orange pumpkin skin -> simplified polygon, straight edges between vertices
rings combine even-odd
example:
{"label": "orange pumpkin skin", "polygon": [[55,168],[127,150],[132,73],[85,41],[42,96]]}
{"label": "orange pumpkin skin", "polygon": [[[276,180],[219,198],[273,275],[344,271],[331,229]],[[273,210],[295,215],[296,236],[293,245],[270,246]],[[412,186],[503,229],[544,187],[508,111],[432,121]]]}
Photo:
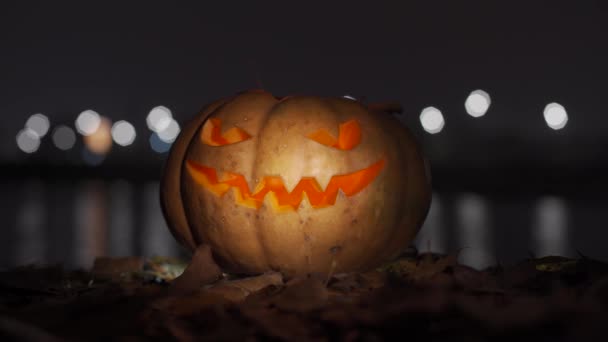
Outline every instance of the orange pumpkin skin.
{"label": "orange pumpkin skin", "polygon": [[[166,163],[161,185],[161,204],[170,229],[179,242],[192,250],[202,243],[209,244],[218,263],[228,272],[251,274],[274,270],[289,276],[317,272],[322,273],[368,270],[394,258],[412,241],[426,217],[431,201],[430,180],[421,151],[409,131],[394,117],[349,99],[297,96],[278,99],[265,91],[254,90],[211,103],[183,129],[173,146]],[[370,170],[371,165],[377,166],[375,175],[348,195],[343,184],[333,203],[314,196],[314,191],[304,192],[298,205],[287,206],[271,192],[261,194],[262,185],[274,180],[289,193],[306,182],[318,183],[319,191],[327,191],[342,176]],[[311,133],[322,130],[341,140],[340,125],[348,121],[357,123],[360,135],[358,143],[348,148],[333,146],[311,139]],[[215,139],[224,143],[209,143],[211,118],[221,123],[221,135],[215,135]],[[225,143],[234,129],[248,133],[233,143]],[[241,175],[249,189],[238,190],[233,183]],[[200,172],[204,167],[217,173],[214,185],[209,185],[213,177]]]}

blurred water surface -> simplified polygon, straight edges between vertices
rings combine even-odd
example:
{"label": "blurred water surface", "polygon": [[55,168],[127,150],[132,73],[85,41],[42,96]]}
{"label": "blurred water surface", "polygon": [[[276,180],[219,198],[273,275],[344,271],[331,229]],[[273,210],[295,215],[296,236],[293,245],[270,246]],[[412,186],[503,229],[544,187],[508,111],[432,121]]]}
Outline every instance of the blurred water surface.
{"label": "blurred water surface", "polygon": [[0,214],[5,221],[0,246],[0,268],[33,263],[61,263],[68,267],[90,267],[97,256],[125,256],[132,255],[155,256],[178,256],[185,257],[186,253],[176,242],[167,228],[160,207],[157,182],[132,183],[121,180],[114,181],[89,180],[73,182],[64,181],[52,182],[28,181],[21,183],[4,184],[0,199],[1,203]]}
{"label": "blurred water surface", "polygon": [[[187,257],[187,253],[178,245],[166,226],[160,207],[158,192],[159,184],[154,181],[141,182],[90,180],[44,182],[36,180],[3,183],[0,195],[0,213],[2,220],[2,237],[0,241],[0,268],[4,268],[34,263],[41,264],[61,263],[70,268],[90,267],[97,256],[157,255]],[[478,268],[496,264],[510,264],[531,256],[559,255],[575,257],[579,254],[608,261],[608,250],[603,247],[608,235],[604,227],[608,214],[603,209],[607,205],[599,200],[570,199],[553,196],[510,197],[472,193],[435,193],[429,216],[415,242],[419,250],[446,253],[458,252],[462,263]]]}

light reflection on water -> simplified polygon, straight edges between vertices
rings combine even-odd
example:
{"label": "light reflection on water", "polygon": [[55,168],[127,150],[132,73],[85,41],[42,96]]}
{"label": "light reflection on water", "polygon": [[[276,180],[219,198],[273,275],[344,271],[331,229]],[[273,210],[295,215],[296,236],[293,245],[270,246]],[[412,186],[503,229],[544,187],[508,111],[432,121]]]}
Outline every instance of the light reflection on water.
{"label": "light reflection on water", "polygon": [[123,256],[134,255],[153,256],[157,255],[185,257],[185,252],[172,237],[165,223],[160,207],[158,191],[158,183],[135,184],[124,181],[111,181],[94,180],[74,183],[30,181],[19,184],[2,184],[3,190],[0,194],[0,216],[4,221],[0,243],[0,268],[4,268],[28,264],[62,264],[69,268],[90,268],[97,256]]}
{"label": "light reflection on water", "polygon": [[440,195],[436,193],[433,193],[433,198],[430,209],[423,227],[417,235],[416,237],[415,244],[419,251],[424,252],[431,251],[437,253],[446,253],[448,250],[448,245],[447,241],[448,239],[447,232],[445,229],[443,215],[442,199]]}
{"label": "light reflection on water", "polygon": [[[61,263],[69,267],[90,267],[97,256],[157,255],[186,257],[186,253],[176,242],[167,228],[160,207],[157,182],[139,183],[94,180],[73,183],[32,181],[1,184],[3,190],[0,194],[0,214],[3,222],[0,243],[0,268],[33,263]],[[435,194],[429,215],[415,242],[419,250],[443,253],[459,253],[459,260],[463,263],[479,269],[498,262],[504,264],[513,263],[531,256],[559,255],[573,256],[575,250],[594,258],[608,261],[608,253],[603,242],[608,237],[602,225],[607,219],[603,204],[575,201],[557,197],[519,198],[488,197],[481,194]]]}
{"label": "light reflection on water", "polygon": [[108,214],[107,202],[105,197],[107,193],[104,188],[104,184],[98,181],[92,181],[80,185],[74,205],[74,210],[75,228],[73,232],[74,242],[73,248],[74,254],[72,259],[74,266],[86,268],[93,264],[96,256],[103,255],[106,253],[106,234],[108,226]]}
{"label": "light reflection on water", "polygon": [[135,240],[133,228],[135,226],[134,189],[133,185],[123,180],[113,181],[109,188],[110,197],[109,206],[109,218],[108,247],[107,254],[113,257],[128,256],[133,254],[133,247],[135,244]]}
{"label": "light reflection on water", "polygon": [[459,261],[464,264],[475,268],[482,269],[496,263],[496,258],[493,252],[494,248],[491,235],[493,231],[489,218],[490,213],[487,202],[481,196],[474,194],[462,194],[456,203],[457,227],[458,242],[462,249],[459,251]]}
{"label": "light reflection on water", "polygon": [[[174,239],[166,225],[160,206],[159,187],[159,183],[145,183],[143,190],[144,213],[142,231],[140,238],[142,242],[142,248],[141,255],[147,256],[160,255],[172,256],[179,252]],[[173,243],[166,243],[170,241]]]}
{"label": "light reflection on water", "polygon": [[20,246],[14,250],[14,263],[19,265],[39,262],[45,259],[45,249],[44,238],[45,234],[44,225],[47,218],[46,208],[44,204],[44,184],[40,181],[27,183],[22,189],[22,197],[18,211],[15,213],[16,218],[14,246]]}
{"label": "light reflection on water", "polygon": [[559,255],[571,255],[572,253],[569,249],[567,242],[569,240],[568,221],[568,208],[564,200],[556,197],[544,197],[539,199],[535,209],[536,213],[533,229],[533,234],[536,256]]}

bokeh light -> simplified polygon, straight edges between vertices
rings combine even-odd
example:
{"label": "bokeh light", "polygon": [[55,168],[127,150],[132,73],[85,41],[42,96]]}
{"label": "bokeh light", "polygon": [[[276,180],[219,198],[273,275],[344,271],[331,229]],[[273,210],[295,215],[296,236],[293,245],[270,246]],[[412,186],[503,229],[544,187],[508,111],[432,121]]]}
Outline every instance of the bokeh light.
{"label": "bokeh light", "polygon": [[480,117],[486,114],[491,104],[491,99],[488,93],[484,91],[479,89],[474,91],[470,93],[465,102],[465,106],[466,112],[470,115],[474,117]]}
{"label": "bokeh light", "polygon": [[568,121],[568,117],[567,113],[565,109],[561,104],[553,102],[547,105],[544,110],[544,118],[548,126],[556,131],[565,127]]}
{"label": "bokeh light", "polygon": [[160,132],[168,128],[171,123],[172,119],[172,113],[167,107],[163,106],[157,106],[152,109],[147,116],[146,121],[148,128],[154,132]]}
{"label": "bokeh light", "polygon": [[19,131],[16,137],[17,146],[18,146],[20,150],[26,153],[33,153],[37,151],[40,145],[40,138],[37,133],[33,130],[29,128],[24,128],[23,130]]}
{"label": "bokeh light", "polygon": [[136,132],[134,126],[130,123],[124,120],[122,120],[117,122],[112,126],[111,133],[113,139],[115,143],[121,146],[127,146],[131,145],[134,141],[136,137]]}
{"label": "bokeh light", "polygon": [[174,119],[170,119],[170,121],[166,128],[158,132],[157,133],[159,138],[163,141],[167,143],[171,143],[176,139],[180,132],[180,127],[178,123]]}
{"label": "bokeh light", "polygon": [[71,149],[74,145],[76,141],[76,135],[74,131],[69,127],[64,125],[60,125],[55,128],[53,132],[52,139],[55,146],[59,149],[65,151]]}
{"label": "bokeh light", "polygon": [[158,133],[153,132],[155,133],[152,133],[149,139],[150,147],[151,145],[152,150],[158,153],[164,153],[169,151],[171,147],[171,143],[166,142],[161,139],[158,134]]}
{"label": "bokeh light", "polygon": [[87,148],[92,152],[98,154],[106,154],[111,148],[112,144],[111,127],[111,123],[109,119],[105,117],[102,117],[98,126],[98,129],[93,133],[84,137],[84,142]]}
{"label": "bokeh light", "polygon": [[96,112],[92,110],[86,110],[81,112],[77,118],[75,124],[76,129],[81,135],[88,136],[94,134],[98,129],[101,123],[101,119],[100,115]]}
{"label": "bokeh light", "polygon": [[38,113],[30,116],[26,122],[25,127],[30,129],[35,132],[38,136],[40,138],[44,137],[47,133],[49,129],[50,125],[49,119],[45,115]]}
{"label": "bokeh light", "polygon": [[434,107],[427,107],[422,110],[420,117],[420,121],[422,126],[425,131],[431,134],[435,134],[440,132],[443,128],[445,124],[444,118],[440,110]]}
{"label": "bokeh light", "polygon": [[344,95],[343,98],[349,99],[351,100],[355,100],[356,102],[356,98],[353,97],[349,95]]}

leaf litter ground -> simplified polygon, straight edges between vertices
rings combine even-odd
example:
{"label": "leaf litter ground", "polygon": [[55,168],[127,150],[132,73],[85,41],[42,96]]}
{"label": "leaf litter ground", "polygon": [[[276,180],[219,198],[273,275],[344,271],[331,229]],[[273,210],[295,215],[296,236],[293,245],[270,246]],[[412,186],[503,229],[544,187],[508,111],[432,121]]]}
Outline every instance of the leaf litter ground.
{"label": "leaf litter ground", "polygon": [[99,258],[91,271],[65,271],[59,266],[31,266],[16,268],[0,273],[0,340],[49,341],[136,341],[159,340],[196,341],[202,340],[373,341],[424,337],[431,341],[472,340],[510,340],[517,338],[548,340],[594,340],[608,333],[608,264],[586,258],[572,259],[553,257],[525,260],[511,267],[496,267],[480,271],[458,264],[455,256],[411,253],[379,269],[363,273],[335,274],[330,277],[314,275],[286,280],[278,273],[269,273],[253,277],[244,277],[222,274],[206,251],[198,255],[195,267],[189,267],[178,280],[186,265],[183,261],[166,258]]}

